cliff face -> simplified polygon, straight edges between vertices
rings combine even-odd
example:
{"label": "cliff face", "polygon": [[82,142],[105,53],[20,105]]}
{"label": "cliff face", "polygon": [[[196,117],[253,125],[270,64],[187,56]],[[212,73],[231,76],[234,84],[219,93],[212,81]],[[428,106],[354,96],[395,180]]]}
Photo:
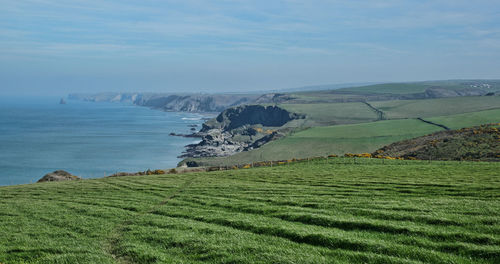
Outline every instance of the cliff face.
{"label": "cliff face", "polygon": [[254,94],[245,95],[233,94],[216,94],[212,95],[206,94],[167,94],[145,93],[102,93],[93,95],[83,94],[70,94],[68,98],[71,99],[98,102],[123,102],[132,103],[136,105],[148,107],[165,111],[188,112],[220,112],[230,107],[254,102],[261,96]]}
{"label": "cliff face", "polygon": [[207,95],[195,94],[193,95],[161,95],[145,96],[139,95],[134,104],[145,106],[166,111],[189,112],[220,112],[229,107],[252,102],[258,97],[255,95]]}
{"label": "cliff face", "polygon": [[75,100],[80,100],[92,102],[125,102],[132,103],[136,100],[139,95],[138,93],[101,93],[97,94],[70,94],[68,95],[68,99]]}
{"label": "cliff face", "polygon": [[180,157],[203,157],[226,156],[246,150],[257,148],[266,143],[284,136],[287,132],[288,128],[282,127],[293,120],[306,118],[304,115],[289,112],[277,106],[245,105],[226,109],[215,118],[206,122],[201,130],[195,134],[203,139],[197,144],[188,145],[186,152]]}
{"label": "cliff face", "polygon": [[304,118],[304,116],[295,113],[291,113],[286,110],[276,106],[248,105],[244,106],[240,106],[227,109],[222,112],[215,118],[215,122],[213,121],[207,124],[203,127],[202,132],[216,128],[221,129],[224,131],[228,131],[245,126],[250,126],[259,124],[265,127],[280,127],[294,119]]}

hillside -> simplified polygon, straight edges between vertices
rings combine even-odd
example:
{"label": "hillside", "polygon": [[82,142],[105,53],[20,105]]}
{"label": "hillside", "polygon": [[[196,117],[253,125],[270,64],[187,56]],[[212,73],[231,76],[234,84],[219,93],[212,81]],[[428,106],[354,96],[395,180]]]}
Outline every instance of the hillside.
{"label": "hillside", "polygon": [[[74,95],[72,98],[94,101],[124,101],[165,111],[210,112],[221,112],[216,118],[207,121],[201,130],[189,136],[202,138],[199,143],[188,145],[186,150],[179,157],[190,158],[181,164],[201,165],[240,164],[273,159],[287,159],[320,155],[370,152],[394,142],[412,138],[449,128],[458,128],[500,121],[497,117],[500,106],[500,80],[450,80],[442,81],[403,83],[388,83],[329,90],[244,95],[239,94],[122,94]],[[273,122],[283,118],[283,122]]]}
{"label": "hillside", "polygon": [[[69,99],[97,102],[126,102],[149,107],[166,111],[197,112],[221,112],[229,107],[247,104],[286,103],[296,104],[362,102],[371,101],[403,100],[471,96],[481,96],[500,92],[500,80],[451,80],[447,81],[440,81],[405,83],[390,83],[370,85],[349,87],[338,89],[340,87],[346,87],[346,85],[324,85],[299,88],[291,90],[299,90],[294,92],[289,91],[264,93],[234,94],[230,93],[208,94],[164,93],[122,93],[72,94],[68,95]],[[318,89],[311,91],[314,87]]]}
{"label": "hillside", "polygon": [[0,187],[0,262],[5,263],[470,263],[498,263],[500,259],[500,180],[498,174],[500,163],[434,162],[338,158],[277,166],[205,173],[179,174],[154,176],[118,177],[70,182],[54,182],[6,187]]}
{"label": "hillside", "polygon": [[422,160],[470,160],[493,161],[500,161],[500,130],[499,132],[500,123],[448,131],[442,131],[424,136],[393,143],[376,151],[373,155],[384,155],[392,157],[414,158]]}
{"label": "hillside", "polygon": [[337,103],[354,102],[377,101],[400,100],[414,100],[455,97],[494,95],[500,93],[500,80],[449,80],[445,81],[410,82],[406,83],[386,83],[371,85],[344,88],[335,90],[319,91],[307,91],[291,93],[292,100],[286,101],[289,103]]}
{"label": "hillside", "polygon": [[314,127],[291,133],[287,136],[268,143],[257,149],[241,152],[228,157],[209,157],[194,159],[187,159],[180,163],[188,162],[192,165],[205,166],[213,166],[237,164],[246,164],[259,161],[272,160],[283,160],[316,156],[325,156],[331,154],[343,155],[347,153],[371,153],[378,149],[395,142],[418,137],[445,130],[440,125],[453,129],[500,122],[500,109],[479,111],[469,113],[428,118],[423,120],[435,123],[439,125],[433,125],[414,118],[410,119],[382,120],[382,121],[342,125],[323,126]]}

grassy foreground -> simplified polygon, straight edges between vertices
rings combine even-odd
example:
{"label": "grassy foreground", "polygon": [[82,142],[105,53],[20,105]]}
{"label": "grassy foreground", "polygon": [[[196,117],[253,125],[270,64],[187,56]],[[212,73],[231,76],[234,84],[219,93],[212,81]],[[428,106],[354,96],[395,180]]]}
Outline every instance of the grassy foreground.
{"label": "grassy foreground", "polygon": [[270,167],[216,172],[153,176],[121,177],[69,182],[57,182],[4,187],[0,187],[0,263],[271,263],[500,263],[500,164],[496,163],[398,161],[337,158]]}

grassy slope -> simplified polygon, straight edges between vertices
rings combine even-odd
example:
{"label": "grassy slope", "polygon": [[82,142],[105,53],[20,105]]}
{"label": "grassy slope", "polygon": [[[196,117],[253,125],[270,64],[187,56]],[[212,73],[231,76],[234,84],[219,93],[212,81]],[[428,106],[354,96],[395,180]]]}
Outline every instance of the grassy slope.
{"label": "grassy slope", "polygon": [[[438,131],[440,128],[429,129],[427,124],[420,123],[416,121],[409,121],[412,125],[404,125],[402,130],[399,126],[404,123],[392,122],[377,124],[363,124],[363,122],[371,122],[377,120],[377,114],[365,104],[360,102],[340,103],[316,103],[329,96],[352,96],[348,94],[328,94],[332,91],[315,91],[300,93],[303,99],[310,99],[313,103],[281,104],[279,106],[291,111],[306,114],[307,119],[294,122],[290,126],[303,127],[313,127],[311,131],[316,131],[314,127],[329,125],[338,125],[327,129],[328,133],[322,135],[314,134],[310,136],[305,132],[299,132],[278,141],[269,143],[257,150],[239,153],[229,157],[192,159],[200,164],[211,165],[220,165],[243,164],[258,161],[296,158],[332,154],[371,152],[385,145],[398,141]],[[384,118],[395,119],[415,118],[420,117],[455,128],[479,125],[485,123],[498,122],[494,116],[499,114],[496,110],[500,109],[500,96],[469,96],[462,97],[416,100],[375,101],[370,104],[384,112]],[[374,93],[378,92],[389,93],[414,93],[437,84],[450,89],[463,89],[469,86],[460,84],[463,81],[442,81],[434,82],[403,84],[387,84],[350,88],[346,88],[343,92],[356,92]],[[344,124],[360,124],[360,126],[343,127]],[[500,83],[496,81],[492,89],[500,88]],[[472,113],[490,109],[494,111],[474,114]],[[367,136],[364,130],[372,130]]]}
{"label": "grassy slope", "polygon": [[500,108],[500,96],[472,96],[468,97],[461,97],[445,98],[421,100],[406,100],[386,101],[372,102],[371,104],[375,107],[383,111],[388,119],[403,118],[430,117],[458,114]]}
{"label": "grassy slope", "polygon": [[343,159],[339,158],[298,164],[233,171],[176,175],[116,178],[4,187],[0,187],[0,263],[113,263],[119,260],[140,263],[402,263],[498,263],[500,259],[500,183],[498,163],[475,163],[362,160]]}
{"label": "grassy slope", "polygon": [[[372,152],[391,143],[428,134],[442,130],[440,127],[430,125],[414,119],[399,119],[357,124],[322,127],[314,127],[291,135],[287,137],[267,144],[258,149],[239,153],[228,157],[202,158],[196,160],[199,164],[211,166],[218,165],[245,164],[258,161],[273,160],[282,160],[315,156],[322,156],[330,154],[336,154]],[[425,119],[455,129],[490,123],[500,122],[500,109],[496,109],[455,115],[427,118]]]}
{"label": "grassy slope", "polygon": [[481,124],[496,123],[500,122],[500,109],[493,109],[495,110],[490,110],[461,114],[456,115],[427,118],[425,119],[439,124],[442,124],[452,129],[457,129],[465,127],[476,126]]}
{"label": "grassy slope", "polygon": [[385,84],[379,84],[359,87],[355,87],[349,88],[339,89],[339,91],[359,92],[364,93],[378,93],[399,94],[403,94],[420,93],[433,86],[429,84],[419,83],[387,83]]}
{"label": "grassy slope", "polygon": [[324,103],[314,104],[282,104],[278,106],[293,112],[306,114],[307,118],[312,121],[317,125],[328,125],[345,124],[360,123],[376,121],[377,117],[376,113],[365,104],[357,102],[355,103],[332,103],[328,104]]}
{"label": "grassy slope", "polygon": [[442,131],[421,137],[393,143],[375,152],[374,155],[381,155],[393,157],[403,157],[406,159],[411,157],[420,160],[470,160],[493,161],[500,161],[500,131],[499,133],[500,124],[492,124],[454,130]]}
{"label": "grassy slope", "polygon": [[447,81],[429,81],[425,82],[405,83],[389,83],[345,88],[336,91],[359,93],[374,93],[397,94],[407,94],[420,93],[424,92],[427,88],[437,87],[445,89],[456,90],[460,90],[467,89],[471,88],[469,83],[474,83],[479,84],[484,83],[488,83],[492,85],[490,88],[484,87],[480,88],[487,91],[496,91],[500,90],[500,82],[497,80],[451,80]]}
{"label": "grassy slope", "polygon": [[408,119],[404,120],[391,120],[349,125],[342,125],[323,127],[315,127],[299,132],[293,134],[285,138],[271,142],[257,149],[240,153],[227,157],[206,158],[196,159],[200,164],[213,165],[220,165],[243,164],[250,163],[254,161],[277,160],[282,160],[315,156],[322,156],[332,154],[354,153],[371,152],[390,143],[431,133],[442,130],[442,128],[424,123],[414,119]]}
{"label": "grassy slope", "polygon": [[[310,91],[297,92],[290,94],[297,99],[296,102],[307,103],[313,103],[339,101],[350,101],[354,99],[357,101],[366,99],[366,96],[385,95],[400,95],[421,94],[430,88],[436,88],[448,90],[460,90],[464,91],[474,89],[478,89],[487,92],[496,92],[500,91],[500,80],[451,80],[447,81],[434,81],[410,83],[390,83],[362,86],[345,88],[334,90]],[[486,83],[490,85],[490,87],[481,86]],[[471,87],[472,83],[476,85],[476,87]]]}

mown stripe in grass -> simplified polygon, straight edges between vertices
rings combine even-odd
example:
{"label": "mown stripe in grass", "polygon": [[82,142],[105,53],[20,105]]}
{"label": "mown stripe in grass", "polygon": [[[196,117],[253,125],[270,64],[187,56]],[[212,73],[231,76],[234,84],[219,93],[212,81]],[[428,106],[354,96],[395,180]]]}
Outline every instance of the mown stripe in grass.
{"label": "mown stripe in grass", "polygon": [[[371,252],[379,254],[384,254],[390,256],[408,258],[419,261],[437,263],[448,263],[448,261],[444,261],[442,256],[437,252],[416,247],[412,249],[410,245],[393,245],[389,246],[385,244],[368,243],[359,241],[355,241],[338,237],[328,237],[318,233],[300,234],[283,228],[273,227],[258,226],[236,220],[232,220],[221,218],[210,218],[202,216],[185,215],[185,214],[161,211],[161,212],[156,211],[152,213],[171,217],[188,219],[206,223],[210,223],[233,228],[261,235],[274,236],[284,238],[294,242],[307,244],[332,249],[340,249],[354,251]],[[461,256],[455,256],[455,258],[461,259]]]}
{"label": "mown stripe in grass", "polygon": [[[127,251],[126,247],[121,244],[123,233],[129,230],[128,227],[132,222],[133,219],[128,219],[117,225],[108,236],[106,251],[117,261],[121,263],[132,263],[132,259],[137,258],[137,256],[131,255]],[[180,185],[178,189],[174,189],[174,191],[166,196],[165,195],[163,200],[149,208],[143,208],[139,213],[139,215],[150,213],[160,206],[166,204],[169,200],[173,198],[177,195],[182,192],[191,185],[196,178],[197,174],[186,179],[182,185]],[[153,257],[153,259],[149,259],[147,260],[141,259],[141,261],[154,261],[157,259]]]}
{"label": "mown stripe in grass", "polygon": [[278,212],[278,210],[267,210],[263,207],[258,205],[254,207],[242,207],[229,204],[223,204],[211,202],[206,202],[184,198],[183,201],[188,201],[188,203],[175,204],[178,206],[194,206],[200,209],[210,207],[215,208],[226,209],[235,212],[253,214],[270,217],[292,222],[299,222],[304,224],[320,226],[330,228],[335,228],[347,231],[367,231],[375,233],[385,233],[399,235],[416,235],[425,238],[440,241],[447,241],[452,240],[467,243],[474,243],[484,245],[499,245],[499,241],[490,236],[479,234],[472,234],[463,232],[457,233],[444,233],[433,230],[416,230],[405,227],[397,227],[397,222],[390,226],[388,223],[382,224],[350,219],[342,220],[316,214],[317,213],[293,213],[285,209],[286,213]]}

